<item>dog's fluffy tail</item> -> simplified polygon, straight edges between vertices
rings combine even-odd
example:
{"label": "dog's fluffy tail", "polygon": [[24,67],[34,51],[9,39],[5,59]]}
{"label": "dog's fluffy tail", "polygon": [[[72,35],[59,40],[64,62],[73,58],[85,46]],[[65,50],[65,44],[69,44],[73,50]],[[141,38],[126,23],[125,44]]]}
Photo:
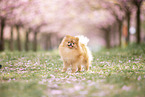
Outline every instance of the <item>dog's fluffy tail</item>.
{"label": "dog's fluffy tail", "polygon": [[79,42],[86,45],[88,44],[89,40],[88,38],[82,35],[78,35],[80,36],[74,36],[79,38]]}
{"label": "dog's fluffy tail", "polygon": [[87,46],[87,45],[89,41],[90,40],[86,37],[82,35],[78,36],[74,36],[79,38],[79,42],[85,45],[85,49],[86,49],[89,60],[90,65],[91,63],[91,62],[93,59],[93,57],[91,52]]}

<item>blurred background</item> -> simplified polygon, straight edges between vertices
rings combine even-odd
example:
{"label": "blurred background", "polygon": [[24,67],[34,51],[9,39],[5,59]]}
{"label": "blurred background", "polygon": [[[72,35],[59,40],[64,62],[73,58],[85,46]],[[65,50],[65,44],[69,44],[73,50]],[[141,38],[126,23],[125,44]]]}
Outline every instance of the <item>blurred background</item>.
{"label": "blurred background", "polygon": [[79,35],[83,35],[87,36],[90,40],[88,44],[92,51],[97,51],[102,48],[125,47],[131,43],[135,43],[139,44],[141,43],[145,43],[145,0],[0,0],[0,51],[8,50],[13,51],[17,50],[20,51],[28,51],[49,50],[53,50],[58,48],[58,46],[65,35],[72,35],[74,36]]}

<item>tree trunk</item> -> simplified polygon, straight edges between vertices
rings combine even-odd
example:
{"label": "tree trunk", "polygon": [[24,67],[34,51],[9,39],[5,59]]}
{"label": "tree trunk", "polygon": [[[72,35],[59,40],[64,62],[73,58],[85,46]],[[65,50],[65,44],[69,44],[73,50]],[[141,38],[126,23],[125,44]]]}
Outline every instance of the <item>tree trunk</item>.
{"label": "tree trunk", "polygon": [[20,30],[18,25],[16,26],[17,32],[17,46],[19,51],[21,51],[21,45],[20,34]]}
{"label": "tree trunk", "polygon": [[140,12],[141,14],[140,10],[140,6],[137,7],[136,22],[136,32],[137,44],[140,44],[141,39],[140,36],[141,29],[140,28],[141,24],[140,19]]}
{"label": "tree trunk", "polygon": [[47,51],[49,49],[49,45],[48,44],[49,38],[46,38],[45,42],[45,46],[44,47],[46,48],[43,48]]}
{"label": "tree trunk", "polygon": [[119,25],[118,23],[119,27],[118,30],[119,28],[119,47],[121,47],[122,41],[121,43],[122,35],[122,21],[119,21]]}
{"label": "tree trunk", "polygon": [[37,36],[38,32],[34,32],[34,36],[33,47],[33,51],[35,51],[36,53],[37,49]]}
{"label": "tree trunk", "polygon": [[46,38],[45,44],[46,48],[45,50],[49,50],[50,48],[50,34],[48,34]]}
{"label": "tree trunk", "polygon": [[29,36],[30,30],[28,30],[27,32],[26,30],[26,35],[25,46],[25,50],[28,51],[29,51]]}
{"label": "tree trunk", "polygon": [[5,19],[1,19],[1,32],[0,45],[0,51],[4,51],[4,36],[3,36],[5,25]]}
{"label": "tree trunk", "polygon": [[108,28],[103,31],[105,31],[105,35],[106,47],[108,49],[110,49],[111,45],[110,47],[110,30],[111,30],[109,26]]}
{"label": "tree trunk", "polygon": [[50,32],[48,39],[49,37],[48,44],[49,42],[49,46],[48,50],[52,50],[52,39],[51,41],[52,34]]}
{"label": "tree trunk", "polygon": [[113,47],[116,47],[116,40],[115,42],[116,38],[116,31],[118,30],[116,24],[117,23],[114,23],[111,29],[112,29],[113,42]]}
{"label": "tree trunk", "polygon": [[13,42],[13,26],[11,26],[11,32],[10,45],[10,51],[13,51],[14,47]]}
{"label": "tree trunk", "polygon": [[127,14],[127,30],[128,32],[126,40],[127,46],[129,44],[130,40],[130,31],[129,33],[130,25],[130,19],[131,13],[129,11]]}

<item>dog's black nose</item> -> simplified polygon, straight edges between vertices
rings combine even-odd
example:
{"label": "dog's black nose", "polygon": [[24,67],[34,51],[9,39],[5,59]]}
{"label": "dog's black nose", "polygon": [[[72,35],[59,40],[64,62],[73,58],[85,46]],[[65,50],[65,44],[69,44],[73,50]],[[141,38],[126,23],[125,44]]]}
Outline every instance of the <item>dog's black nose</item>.
{"label": "dog's black nose", "polygon": [[1,70],[2,66],[0,63],[0,68]]}

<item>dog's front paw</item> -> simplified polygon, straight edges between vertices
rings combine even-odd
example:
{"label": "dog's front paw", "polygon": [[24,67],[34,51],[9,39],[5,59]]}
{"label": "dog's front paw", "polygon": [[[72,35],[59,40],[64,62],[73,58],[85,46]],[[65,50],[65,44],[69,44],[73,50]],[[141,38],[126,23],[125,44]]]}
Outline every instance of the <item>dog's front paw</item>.
{"label": "dog's front paw", "polygon": [[72,73],[75,73],[76,71],[76,69],[72,69]]}
{"label": "dog's front paw", "polygon": [[65,70],[60,71],[63,73],[64,73],[67,71]]}

